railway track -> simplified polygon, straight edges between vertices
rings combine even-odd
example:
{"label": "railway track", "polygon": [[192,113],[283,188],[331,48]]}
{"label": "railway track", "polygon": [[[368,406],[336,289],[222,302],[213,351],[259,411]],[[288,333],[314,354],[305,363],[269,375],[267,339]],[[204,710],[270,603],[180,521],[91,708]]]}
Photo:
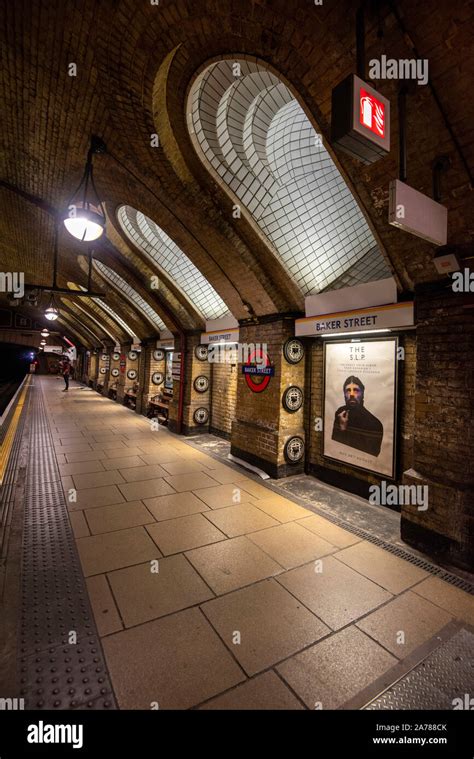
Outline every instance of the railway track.
{"label": "railway track", "polygon": [[22,381],[24,377],[20,377],[12,380],[8,380],[0,379],[0,416],[2,415],[18,388]]}

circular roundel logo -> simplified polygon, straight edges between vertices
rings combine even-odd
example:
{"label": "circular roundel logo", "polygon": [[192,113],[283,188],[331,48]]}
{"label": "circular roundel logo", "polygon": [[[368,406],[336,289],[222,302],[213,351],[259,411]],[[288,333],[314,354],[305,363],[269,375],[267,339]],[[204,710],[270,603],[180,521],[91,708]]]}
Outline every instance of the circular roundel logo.
{"label": "circular roundel logo", "polygon": [[285,342],[283,350],[285,358],[288,362],[292,364],[296,364],[300,362],[304,356],[304,352],[305,352],[303,344],[299,340],[294,338],[291,338]]}
{"label": "circular roundel logo", "polygon": [[105,367],[101,367],[100,370],[99,370],[101,374],[106,374],[106,369]]}
{"label": "circular roundel logo", "polygon": [[293,436],[286,441],[284,448],[284,455],[287,462],[291,464],[300,462],[304,455],[305,446],[303,438],[297,436]]}
{"label": "circular roundel logo", "polygon": [[132,380],[134,380],[137,376],[137,371],[133,369],[131,369],[127,371],[127,377]]}
{"label": "circular roundel logo", "polygon": [[283,405],[286,411],[293,413],[299,410],[303,404],[303,400],[304,398],[302,389],[296,386],[291,386],[286,389],[283,395]]}
{"label": "circular roundel logo", "polygon": [[119,361],[120,359],[120,353],[116,352],[115,351],[112,355],[112,359],[115,361]]}
{"label": "circular roundel logo", "polygon": [[119,374],[119,370],[116,368],[115,368],[111,370],[111,374],[113,377],[117,377]]}
{"label": "circular roundel logo", "polygon": [[153,351],[153,359],[156,361],[160,361],[164,360],[165,354],[164,350],[160,349],[157,349]]}
{"label": "circular roundel logo", "polygon": [[136,351],[130,351],[129,350],[128,355],[129,360],[134,361],[137,359],[138,355]]}
{"label": "circular roundel logo", "polygon": [[199,393],[203,393],[207,391],[209,387],[209,380],[205,375],[201,375],[196,377],[193,384],[195,390]]}
{"label": "circular roundel logo", "polygon": [[244,367],[244,374],[247,385],[255,393],[263,392],[267,387],[270,381],[273,370],[270,360],[263,348],[259,347],[252,351],[249,356],[248,362]]}
{"label": "circular roundel logo", "polygon": [[202,425],[207,423],[209,418],[209,412],[207,408],[200,407],[202,408],[198,408],[194,411],[193,418],[196,424]]}
{"label": "circular roundel logo", "polygon": [[207,360],[208,356],[208,349],[207,345],[197,345],[195,348],[195,355],[198,360],[203,361]]}
{"label": "circular roundel logo", "polygon": [[159,385],[163,383],[164,377],[163,373],[159,372],[154,372],[152,375],[152,383],[155,385]]}

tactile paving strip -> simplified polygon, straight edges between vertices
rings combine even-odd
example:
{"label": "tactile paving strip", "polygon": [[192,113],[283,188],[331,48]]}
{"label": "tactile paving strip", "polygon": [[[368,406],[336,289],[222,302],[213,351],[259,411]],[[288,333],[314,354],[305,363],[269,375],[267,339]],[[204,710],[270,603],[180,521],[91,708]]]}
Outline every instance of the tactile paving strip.
{"label": "tactile paving strip", "polygon": [[367,710],[452,710],[456,704],[460,708],[470,708],[465,705],[474,694],[474,634],[463,627],[447,641],[430,654],[412,670],[379,696],[363,708]]}
{"label": "tactile paving strip", "polygon": [[40,384],[34,384],[31,388],[28,423],[30,457],[27,473],[22,562],[22,607],[20,637],[20,667],[21,693],[27,709],[116,709],[116,704],[92,613],[70,522],[43,401]]}

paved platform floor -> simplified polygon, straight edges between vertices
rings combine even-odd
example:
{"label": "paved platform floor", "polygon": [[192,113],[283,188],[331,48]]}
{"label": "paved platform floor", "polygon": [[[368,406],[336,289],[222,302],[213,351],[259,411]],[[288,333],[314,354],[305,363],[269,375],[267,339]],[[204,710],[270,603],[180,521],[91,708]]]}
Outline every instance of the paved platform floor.
{"label": "paved platform floor", "polygon": [[41,378],[56,455],[68,504],[69,514],[113,688],[120,708],[286,709],[343,708],[365,689],[386,674],[456,619],[474,625],[474,597],[314,514],[286,497],[277,495],[244,472],[212,458],[162,427],[153,432],[148,419],[73,383],[68,394],[61,392],[62,384],[53,378]]}

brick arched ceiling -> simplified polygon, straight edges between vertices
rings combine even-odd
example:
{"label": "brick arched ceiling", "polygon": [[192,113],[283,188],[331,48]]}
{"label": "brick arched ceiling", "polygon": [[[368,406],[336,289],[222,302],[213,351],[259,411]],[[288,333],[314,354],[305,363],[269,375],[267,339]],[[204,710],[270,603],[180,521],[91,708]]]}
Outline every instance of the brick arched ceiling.
{"label": "brick arched ceiling", "polygon": [[114,343],[118,340],[120,333],[117,334],[116,325],[109,320],[99,318],[100,314],[95,311],[94,304],[80,303],[80,299],[73,300],[72,298],[62,297],[58,305],[61,315],[65,312],[75,318],[78,322],[98,339],[101,344],[109,341]]}
{"label": "brick arched ceiling", "polygon": [[78,320],[77,315],[71,313],[65,306],[61,310],[60,316],[57,321],[64,326],[66,334],[71,338],[72,337],[76,344],[81,344],[87,348],[94,348],[102,346],[102,342],[96,333],[90,331]]}
{"label": "brick arched ceiling", "polygon": [[[359,203],[378,247],[386,253],[403,289],[438,278],[431,261],[436,250],[430,244],[391,227],[387,224],[388,182],[398,174],[397,108],[392,108],[392,149],[388,156],[367,167],[329,147],[332,88],[355,69],[355,5],[349,0],[327,0],[320,6],[306,0],[245,0],[218,3],[207,0],[163,0],[157,5],[126,0],[69,0],[47,4],[37,0],[19,0],[1,5],[0,96],[3,105],[0,160],[0,269],[24,271],[27,281],[46,285],[51,282],[53,223],[41,204],[63,209],[82,174],[91,133],[103,137],[109,153],[94,158],[95,181],[108,210],[130,205],[157,224],[196,266],[234,316],[240,319],[279,312],[302,311],[303,294],[276,259],[264,236],[246,218],[234,219],[231,200],[196,155],[187,127],[186,98],[198,72],[230,55],[264,62],[297,99],[313,128],[322,134],[331,157]],[[413,44],[430,63],[430,79],[447,120],[442,116],[430,86],[414,86],[407,103],[408,183],[431,196],[433,160],[442,153],[451,158],[451,167],[442,180],[442,201],[449,209],[449,243],[473,244],[474,197],[465,164],[474,165],[474,99],[466,97],[466,86],[474,77],[474,61],[471,52],[473,6],[456,0],[451,2],[395,0],[406,30],[401,29],[388,3],[380,2],[385,37],[377,38],[377,18],[367,12],[366,60],[386,54],[397,59],[413,58]],[[165,314],[186,329],[201,328],[200,310],[189,305],[165,278],[157,295],[147,285],[152,268],[124,235],[119,246],[113,236],[120,235],[113,221],[109,243],[103,243],[95,256],[128,280],[123,270],[134,272],[133,285],[167,324]],[[85,273],[79,260],[85,249],[61,233],[59,281],[85,284]],[[395,107],[399,82],[385,79],[376,85]],[[129,323],[129,304],[124,302],[115,312]],[[158,133],[159,147],[151,140]],[[70,63],[78,69],[70,76]]]}
{"label": "brick arched ceiling", "polygon": [[[283,82],[261,64],[245,60],[232,59],[213,63],[203,71],[193,84],[188,99],[188,127],[198,154],[212,173],[250,213],[272,246],[277,256],[305,295],[311,294],[332,286],[351,271],[350,284],[390,277],[391,272],[377,246],[372,233],[350,190],[300,105]],[[357,267],[369,256],[371,264]]]}
{"label": "brick arched ceiling", "polygon": [[[134,340],[139,339],[134,331],[113,309],[103,298],[89,298],[83,297],[78,305],[82,308],[86,307],[86,311],[92,312],[90,316],[94,315],[94,320],[100,323],[106,322],[110,331],[114,333],[112,338],[115,344],[130,338]],[[67,285],[71,290],[79,290],[85,292],[86,288],[68,280]],[[76,305],[78,304],[78,299],[75,299]],[[63,298],[64,302],[69,299]]]}
{"label": "brick arched ceiling", "polygon": [[117,214],[121,206],[116,209],[106,209],[107,217],[106,233],[116,252],[120,254],[134,270],[138,279],[149,285],[153,284],[149,291],[150,296],[153,300],[153,304],[157,307],[166,305],[171,321],[185,329],[190,330],[204,328],[203,317],[171,278],[151,260],[147,252],[128,235],[119,222]]}
{"label": "brick arched ceiling", "polygon": [[[115,330],[119,333],[120,341],[127,341],[131,339],[130,331],[141,340],[158,335],[158,329],[150,323],[141,310],[133,301],[123,296],[122,292],[101,273],[96,265],[97,260],[108,269],[113,270],[116,275],[127,281],[143,300],[147,301],[147,292],[133,270],[124,265],[123,261],[113,256],[109,252],[105,253],[101,250],[94,252],[93,264],[91,278],[92,291],[101,293],[104,297],[86,300],[100,316],[115,325]],[[88,271],[89,263],[85,256],[80,256],[78,260],[80,267],[84,272]]]}
{"label": "brick arched ceiling", "polygon": [[[105,294],[105,302],[110,304],[118,315],[122,317],[134,329],[135,333],[141,338],[156,336],[158,332],[164,328],[170,331],[176,331],[176,325],[181,322],[171,310],[168,303],[164,303],[161,293],[162,288],[155,290],[151,287],[151,270],[137,264],[136,257],[130,253],[124,257],[118,255],[116,250],[108,244],[103,243],[98,247],[94,249],[93,258],[92,280],[94,290]],[[124,297],[119,282],[125,282],[130,290],[135,293],[134,297]],[[81,268],[84,273],[88,271],[88,261],[85,256],[80,256],[78,261]],[[144,314],[144,310],[154,311],[157,324],[152,323]],[[105,275],[111,271],[114,275],[114,281]],[[103,265],[100,270],[96,263]]]}
{"label": "brick arched ceiling", "polygon": [[135,307],[149,323],[154,330],[158,332],[166,330],[166,326],[161,318],[147,302],[134,288],[115,271],[100,261],[95,260],[93,265],[101,276],[113,287],[119,292],[122,293],[129,303]]}
{"label": "brick arched ceiling", "polygon": [[137,335],[133,331],[120,316],[118,316],[108,304],[108,303],[99,298],[95,299],[95,303],[111,317],[116,322],[122,327],[128,336],[135,340],[137,339]]}

